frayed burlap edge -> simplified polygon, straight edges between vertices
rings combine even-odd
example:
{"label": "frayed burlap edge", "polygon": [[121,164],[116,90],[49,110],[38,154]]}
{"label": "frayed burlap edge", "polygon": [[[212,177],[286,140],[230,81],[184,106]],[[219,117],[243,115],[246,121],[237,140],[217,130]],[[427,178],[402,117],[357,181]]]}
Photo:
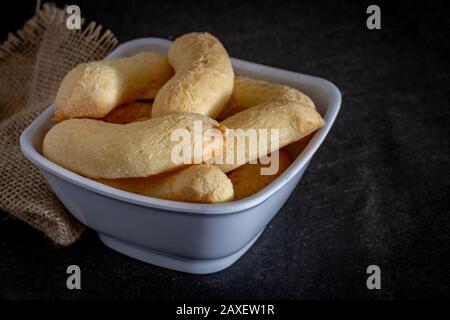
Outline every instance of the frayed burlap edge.
{"label": "frayed burlap edge", "polygon": [[23,157],[19,145],[19,138],[22,131],[53,101],[59,85],[65,74],[78,64],[83,62],[103,59],[117,44],[117,40],[111,32],[92,22],[80,30],[68,30],[65,24],[66,15],[64,11],[50,4],[45,4],[16,34],[9,34],[7,39],[0,47],[0,149],[2,156],[0,160],[0,208],[13,216],[22,220],[44,233],[57,244],[68,245],[78,239],[84,229],[83,225],[76,220],[69,214],[49,188],[36,167]]}

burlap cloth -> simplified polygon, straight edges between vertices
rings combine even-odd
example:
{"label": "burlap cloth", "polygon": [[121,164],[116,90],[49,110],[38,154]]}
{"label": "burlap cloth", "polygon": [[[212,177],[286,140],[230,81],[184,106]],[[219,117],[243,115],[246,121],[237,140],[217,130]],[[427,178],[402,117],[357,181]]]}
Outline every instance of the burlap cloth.
{"label": "burlap cloth", "polygon": [[79,63],[104,58],[117,44],[117,40],[111,32],[92,22],[88,25],[84,24],[81,30],[69,30],[66,26],[66,12],[46,3],[16,34],[9,34],[7,39],[0,47],[0,150],[1,154],[0,165],[0,208],[13,216],[22,220],[44,233],[57,244],[68,245],[74,242],[84,230],[84,226],[70,215],[49,188],[36,167],[29,162],[21,153],[19,145],[19,138],[22,131],[53,101],[60,82],[67,72]]}

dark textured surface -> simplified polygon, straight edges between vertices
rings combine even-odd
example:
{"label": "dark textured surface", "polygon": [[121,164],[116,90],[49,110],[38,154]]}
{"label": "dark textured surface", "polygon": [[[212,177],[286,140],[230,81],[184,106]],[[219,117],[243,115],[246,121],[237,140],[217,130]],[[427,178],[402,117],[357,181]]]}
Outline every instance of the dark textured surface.
{"label": "dark textured surface", "polygon": [[[237,1],[203,2],[183,6],[165,1],[157,4],[133,1],[71,1],[80,4],[83,15],[110,28],[121,41],[144,36],[171,38],[190,31],[209,31],[220,38],[231,55],[243,59],[327,78],[336,84],[343,92],[343,106],[330,135],[314,158],[302,182],[253,248],[228,270],[214,275],[194,276],[165,270],[130,259],[106,248],[92,231],[86,232],[80,241],[68,248],[58,248],[33,229],[0,213],[0,298],[58,298],[306,298],[450,298],[450,211],[449,207],[450,183],[449,46],[450,19],[444,7],[434,2],[405,3],[397,8],[382,3],[382,30],[370,31],[365,27],[367,3],[329,2],[250,3]],[[9,10],[2,10],[1,40],[5,38],[7,31],[18,28],[35,7],[32,0],[28,6],[16,7],[13,2],[1,3]],[[82,270],[82,291],[67,291],[65,269],[69,264],[78,264]],[[380,265],[382,272],[382,290],[367,291],[365,268],[371,264]]]}

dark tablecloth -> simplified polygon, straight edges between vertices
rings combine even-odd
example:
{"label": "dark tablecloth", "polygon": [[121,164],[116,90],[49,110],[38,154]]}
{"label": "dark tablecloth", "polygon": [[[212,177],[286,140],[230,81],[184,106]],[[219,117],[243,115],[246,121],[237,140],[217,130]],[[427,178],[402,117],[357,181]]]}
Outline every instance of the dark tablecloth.
{"label": "dark tablecloth", "polygon": [[[146,298],[304,298],[434,298],[450,297],[450,217],[449,200],[450,192],[449,41],[450,19],[443,5],[431,1],[420,3],[406,2],[395,7],[381,2],[382,30],[366,29],[367,3],[296,1],[277,2],[209,1],[181,5],[167,1],[157,3],[130,1],[71,1],[80,5],[82,15],[111,29],[121,41],[148,36],[172,38],[190,31],[209,31],[218,37],[234,57],[326,78],[335,83],[343,93],[342,109],[327,139],[315,156],[301,183],[252,249],[229,269],[213,275],[197,276],[175,272],[142,263],[115,252],[102,245],[94,231],[87,231],[79,242],[68,248],[57,247],[42,235],[25,224],[0,213],[0,298],[26,298]],[[1,39],[5,38],[7,32],[18,28],[34,11],[34,2],[20,7],[9,1],[3,2]],[[66,290],[66,267],[71,264],[80,265],[82,272],[82,290]],[[368,290],[366,286],[366,267],[373,264],[381,267],[381,290]]]}

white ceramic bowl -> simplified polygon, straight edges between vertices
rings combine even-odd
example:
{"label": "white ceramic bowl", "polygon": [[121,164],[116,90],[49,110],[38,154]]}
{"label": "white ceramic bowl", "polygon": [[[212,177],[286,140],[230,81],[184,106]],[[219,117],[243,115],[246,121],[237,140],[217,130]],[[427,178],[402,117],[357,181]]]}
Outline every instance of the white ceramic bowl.
{"label": "white ceramic bowl", "polygon": [[[69,171],[44,158],[41,153],[42,140],[45,134],[53,124],[51,120],[54,106],[51,106],[25,129],[20,138],[21,149],[24,155],[38,167],[50,186],[65,206],[78,220],[99,233],[101,241],[109,247],[131,257],[162,267],[190,273],[203,274],[217,272],[230,266],[248,250],[261,234],[267,225],[283,205],[298,183],[306,169],[312,157],[327,135],[338,113],[341,102],[341,94],[335,85],[328,81],[317,77],[296,73],[236,59],[231,59],[236,74],[284,84],[297,88],[311,97],[327,124],[317,132],[304,150],[290,167],[271,184],[256,194],[246,199],[224,204],[194,204],[158,199],[130,193],[109,187]],[[171,42],[165,39],[151,38],[143,38],[126,42],[114,50],[107,58],[113,58],[132,55],[145,50],[149,50],[167,53]]]}

